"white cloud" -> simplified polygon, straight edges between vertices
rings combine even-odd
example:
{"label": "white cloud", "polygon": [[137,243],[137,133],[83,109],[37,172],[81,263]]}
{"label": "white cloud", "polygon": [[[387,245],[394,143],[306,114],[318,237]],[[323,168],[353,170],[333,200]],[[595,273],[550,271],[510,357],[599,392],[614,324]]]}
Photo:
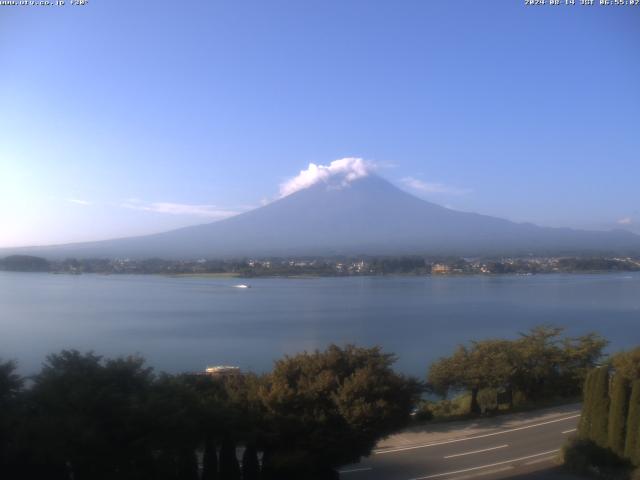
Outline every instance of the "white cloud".
{"label": "white cloud", "polygon": [[631,218],[629,217],[625,217],[618,220],[617,223],[621,225],[631,225],[633,222]]}
{"label": "white cloud", "polygon": [[339,179],[341,186],[345,186],[354,180],[367,176],[375,169],[375,165],[360,158],[352,157],[348,157],[332,161],[329,165],[317,165],[311,162],[307,169],[301,171],[297,176],[290,179],[280,185],[280,197],[284,197],[322,181],[326,182],[332,179]]}
{"label": "white cloud", "polygon": [[92,202],[89,201],[76,198],[67,198],[66,201],[71,203],[88,206],[88,205],[92,205]]}
{"label": "white cloud", "polygon": [[447,185],[440,183],[425,182],[413,177],[405,177],[401,179],[402,183],[411,189],[425,193],[433,194],[434,193],[454,195],[462,195],[470,193],[472,190]]}
{"label": "white cloud", "polygon": [[162,202],[145,203],[137,199],[128,199],[119,206],[130,209],[174,215],[193,216],[202,217],[212,219],[222,219],[236,215],[242,212],[235,210],[223,208],[214,205],[182,204],[178,203]]}

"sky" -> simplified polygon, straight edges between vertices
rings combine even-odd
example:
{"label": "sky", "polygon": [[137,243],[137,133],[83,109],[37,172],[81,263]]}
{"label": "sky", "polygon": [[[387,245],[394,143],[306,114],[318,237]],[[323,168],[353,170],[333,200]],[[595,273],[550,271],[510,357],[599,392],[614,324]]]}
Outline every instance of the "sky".
{"label": "sky", "polygon": [[402,188],[422,198],[453,208],[543,225],[595,229],[623,228],[640,233],[640,54],[640,6],[524,5],[524,1],[459,1],[259,0],[154,1],[90,0],[83,7],[67,3],[64,7],[0,6],[0,247],[62,243],[145,234],[219,219],[274,201],[298,179],[329,168],[336,159],[357,159]]}

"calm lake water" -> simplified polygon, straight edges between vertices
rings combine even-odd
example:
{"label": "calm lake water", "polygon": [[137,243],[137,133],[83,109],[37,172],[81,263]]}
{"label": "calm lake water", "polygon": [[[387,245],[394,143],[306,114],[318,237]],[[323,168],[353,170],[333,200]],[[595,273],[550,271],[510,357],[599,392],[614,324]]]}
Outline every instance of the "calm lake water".
{"label": "calm lake water", "polygon": [[[181,278],[157,276],[99,275],[61,275],[0,272],[0,357],[19,360],[21,373],[36,372],[47,354],[65,348],[94,351],[107,356],[141,353],[154,368],[171,372],[201,370],[208,364],[230,364],[257,371],[270,370],[273,360],[285,354],[320,348],[332,342],[369,346],[378,344],[399,356],[397,369],[423,377],[430,360],[449,353],[460,342],[491,337],[512,337],[536,324],[551,323],[566,327],[570,335],[596,331],[611,339],[611,349],[625,348],[640,344],[640,274],[435,277],[394,277],[294,279],[255,279]],[[233,288],[240,283],[249,283],[250,289]]]}

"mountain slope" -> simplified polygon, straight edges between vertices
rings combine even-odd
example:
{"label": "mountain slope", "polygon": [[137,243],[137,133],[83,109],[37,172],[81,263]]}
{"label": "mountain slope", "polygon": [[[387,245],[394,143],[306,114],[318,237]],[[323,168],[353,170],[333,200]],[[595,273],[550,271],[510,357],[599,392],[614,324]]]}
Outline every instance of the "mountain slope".
{"label": "mountain slope", "polygon": [[414,197],[374,174],[345,185],[321,182],[265,206],[222,221],[175,230],[155,235],[52,247],[36,247],[19,250],[52,258],[72,256],[80,257],[183,258],[277,255],[396,254],[454,254],[458,255],[501,254],[621,253],[640,252],[640,237],[625,231],[600,232],[538,227],[531,224],[519,224],[493,217],[450,210]]}

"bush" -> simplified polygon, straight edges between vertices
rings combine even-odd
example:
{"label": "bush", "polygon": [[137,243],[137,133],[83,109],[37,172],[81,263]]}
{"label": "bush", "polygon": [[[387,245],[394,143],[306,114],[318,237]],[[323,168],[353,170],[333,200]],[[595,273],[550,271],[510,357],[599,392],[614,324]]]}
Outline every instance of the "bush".
{"label": "bush", "polygon": [[471,400],[471,394],[465,393],[460,395],[456,396],[451,399],[446,399],[434,402],[429,402],[428,407],[432,414],[434,419],[439,420],[466,417],[469,415],[470,404]]}
{"label": "bush", "polygon": [[616,472],[624,473],[629,471],[629,463],[616,455],[610,450],[599,446],[594,441],[574,438],[570,440],[562,449],[562,455],[565,467],[574,472],[584,474],[601,474],[605,472],[611,473]]}

